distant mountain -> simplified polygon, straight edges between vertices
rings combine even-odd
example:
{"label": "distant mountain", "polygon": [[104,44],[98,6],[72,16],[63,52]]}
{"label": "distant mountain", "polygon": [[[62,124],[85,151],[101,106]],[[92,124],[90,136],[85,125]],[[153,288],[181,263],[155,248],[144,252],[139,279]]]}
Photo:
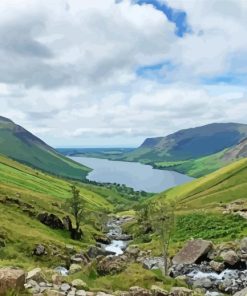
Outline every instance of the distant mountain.
{"label": "distant mountain", "polygon": [[[201,176],[209,173],[239,158],[244,157],[244,146],[247,150],[245,142],[241,143],[247,136],[247,124],[231,123],[213,123],[211,124],[194,128],[185,129],[164,137],[152,138],[146,139],[140,147],[131,152],[124,155],[121,159],[128,161],[138,161],[151,164],[158,168],[170,169],[185,173],[195,177]],[[225,149],[228,149],[232,147],[229,151]]]}
{"label": "distant mountain", "polygon": [[20,126],[16,124],[12,121],[4,117],[0,117],[0,153],[11,158],[28,165],[56,175],[74,179],[83,180],[90,169],[71,160],[67,158],[60,154],[40,139]]}

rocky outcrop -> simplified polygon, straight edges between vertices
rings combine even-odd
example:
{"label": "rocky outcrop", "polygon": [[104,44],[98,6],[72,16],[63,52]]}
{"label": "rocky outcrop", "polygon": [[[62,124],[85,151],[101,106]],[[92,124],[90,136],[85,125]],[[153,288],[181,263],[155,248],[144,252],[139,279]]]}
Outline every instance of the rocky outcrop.
{"label": "rocky outcrop", "polygon": [[207,255],[207,254],[212,248],[212,242],[204,240],[198,239],[200,240],[193,240],[189,241],[186,245],[180,252],[176,254],[172,261],[174,265],[175,264],[192,264],[198,262],[202,256]]}
{"label": "rocky outcrop", "polygon": [[17,269],[7,268],[3,268],[5,269],[0,269],[0,295],[2,296],[6,295],[8,290],[14,290],[18,292],[19,291],[24,289],[25,279],[25,273],[23,270]]}
{"label": "rocky outcrop", "polygon": [[37,218],[43,224],[53,229],[63,229],[65,228],[63,223],[56,215],[47,213],[48,212],[43,212],[45,213],[40,213]]}
{"label": "rocky outcrop", "polygon": [[110,275],[116,274],[124,270],[127,266],[127,262],[122,257],[118,256],[109,256],[105,257],[97,263],[97,270],[100,275],[105,275],[112,274]]}

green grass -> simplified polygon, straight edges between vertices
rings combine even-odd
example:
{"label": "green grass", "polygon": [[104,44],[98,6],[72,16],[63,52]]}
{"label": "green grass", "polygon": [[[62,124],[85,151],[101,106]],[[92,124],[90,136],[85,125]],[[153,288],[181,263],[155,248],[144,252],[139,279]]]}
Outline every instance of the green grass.
{"label": "green grass", "polygon": [[0,153],[11,158],[28,165],[53,174],[73,179],[84,180],[90,169],[69,159],[58,153],[39,139],[34,136],[27,131],[17,126],[12,122],[1,121],[0,117]]}
{"label": "green grass", "polygon": [[147,270],[143,268],[140,264],[132,263],[127,267],[128,268],[119,274],[103,276],[98,276],[97,272],[94,266],[87,267],[80,273],[70,276],[69,276],[68,280],[71,281],[74,279],[79,278],[86,282],[90,289],[90,291],[99,291],[99,290],[107,292],[116,291],[128,291],[130,287],[137,286],[150,289],[152,285],[157,285],[164,289],[169,290],[175,286],[187,286],[183,281],[176,280],[168,277],[164,277],[159,270]]}
{"label": "green grass", "polygon": [[160,199],[176,201],[179,208],[183,208],[183,210],[190,210],[196,208],[205,208],[209,207],[212,208],[223,203],[228,203],[237,199],[243,199],[247,198],[246,194],[247,188],[247,159],[242,159],[204,177],[202,177],[186,184],[178,186],[154,196],[152,199]]}
{"label": "green grass", "polygon": [[[31,217],[26,211],[28,207],[32,206],[31,211],[36,214],[44,211],[55,214],[61,218],[68,214],[64,206],[66,200],[70,195],[70,182],[44,173],[33,169],[0,155],[0,214],[1,218],[0,225],[0,239],[6,242],[6,247],[0,249],[0,266],[8,265],[26,267],[31,266],[42,265],[46,266],[61,263],[61,258],[51,255],[53,247],[63,254],[65,250],[65,244],[72,244],[78,248],[87,248],[89,244],[95,244],[93,236],[99,231],[95,228],[97,221],[97,215],[91,219],[88,214],[84,219],[82,224],[82,228],[84,235],[82,241],[78,242],[70,240],[68,232],[60,230],[53,230],[39,222],[35,217]],[[115,206],[110,203],[99,193],[90,190],[90,186],[77,183],[77,186],[80,190],[81,196],[84,200],[87,213],[94,212],[111,212]],[[44,257],[44,263],[43,260],[36,262],[36,258],[31,256],[32,250],[36,244],[40,243],[45,245],[49,251],[48,257]],[[20,200],[23,204],[8,203],[4,202],[6,197],[15,200]]]}

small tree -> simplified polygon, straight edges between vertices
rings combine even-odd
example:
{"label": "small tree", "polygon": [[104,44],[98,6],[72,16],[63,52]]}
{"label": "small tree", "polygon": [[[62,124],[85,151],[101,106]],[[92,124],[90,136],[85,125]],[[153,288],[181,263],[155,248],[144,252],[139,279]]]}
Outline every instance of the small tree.
{"label": "small tree", "polygon": [[79,189],[77,189],[75,185],[71,185],[71,191],[72,195],[67,201],[66,205],[68,206],[70,213],[74,216],[76,225],[76,229],[75,229],[77,236],[80,234],[80,225],[83,217],[85,206],[83,199],[80,197],[80,193]]}
{"label": "small tree", "polygon": [[175,205],[167,202],[155,201],[157,202],[152,203],[150,209],[149,214],[150,218],[149,218],[152,224],[153,228],[157,233],[159,236],[160,241],[162,249],[162,251],[164,262],[164,272],[166,276],[168,274],[169,252],[169,247],[171,238],[175,225]]}

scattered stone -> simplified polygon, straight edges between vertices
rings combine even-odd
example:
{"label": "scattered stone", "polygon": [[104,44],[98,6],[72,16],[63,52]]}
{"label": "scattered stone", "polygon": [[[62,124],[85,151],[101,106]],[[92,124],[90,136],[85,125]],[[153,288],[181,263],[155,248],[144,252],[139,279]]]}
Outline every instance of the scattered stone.
{"label": "scattered stone", "polygon": [[213,284],[211,280],[208,278],[203,278],[196,280],[193,285],[194,288],[204,288],[209,289],[211,288]]}
{"label": "scattered stone", "polygon": [[154,285],[151,287],[151,289],[152,295],[155,296],[165,296],[169,295],[169,292],[165,290],[158,286]]}
{"label": "scattered stone", "polygon": [[54,290],[47,290],[45,295],[48,296],[62,296],[67,295],[65,293],[60,291]]}
{"label": "scattered stone", "polygon": [[58,274],[53,274],[52,277],[52,283],[56,285],[61,285],[62,281],[62,276]]}
{"label": "scattered stone", "polygon": [[87,296],[87,295],[86,291],[82,290],[77,290],[76,292],[76,296]]}
{"label": "scattered stone", "polygon": [[173,264],[189,264],[196,263],[200,258],[208,253],[212,248],[212,242],[204,240],[199,239],[197,240],[193,240],[189,241],[183,249],[177,254],[175,256],[172,261],[173,261]]}
{"label": "scattered stone", "polygon": [[65,283],[64,283],[60,286],[60,290],[64,292],[68,292],[71,288],[71,286],[69,284]]}
{"label": "scattered stone", "polygon": [[39,282],[44,281],[45,279],[40,268],[36,268],[28,272],[26,279],[27,281],[32,280]]}
{"label": "scattered stone", "polygon": [[235,251],[231,250],[229,250],[229,251],[221,253],[221,256],[224,262],[232,266],[236,264],[239,260],[239,258]]}
{"label": "scattered stone", "polygon": [[150,293],[152,292],[148,290],[140,287],[139,286],[135,286],[133,287],[132,287],[129,289],[131,296],[149,296],[153,295]]}
{"label": "scattered stone", "polygon": [[183,287],[173,287],[170,292],[171,295],[176,296],[187,296],[192,295],[193,291],[187,288]]}

